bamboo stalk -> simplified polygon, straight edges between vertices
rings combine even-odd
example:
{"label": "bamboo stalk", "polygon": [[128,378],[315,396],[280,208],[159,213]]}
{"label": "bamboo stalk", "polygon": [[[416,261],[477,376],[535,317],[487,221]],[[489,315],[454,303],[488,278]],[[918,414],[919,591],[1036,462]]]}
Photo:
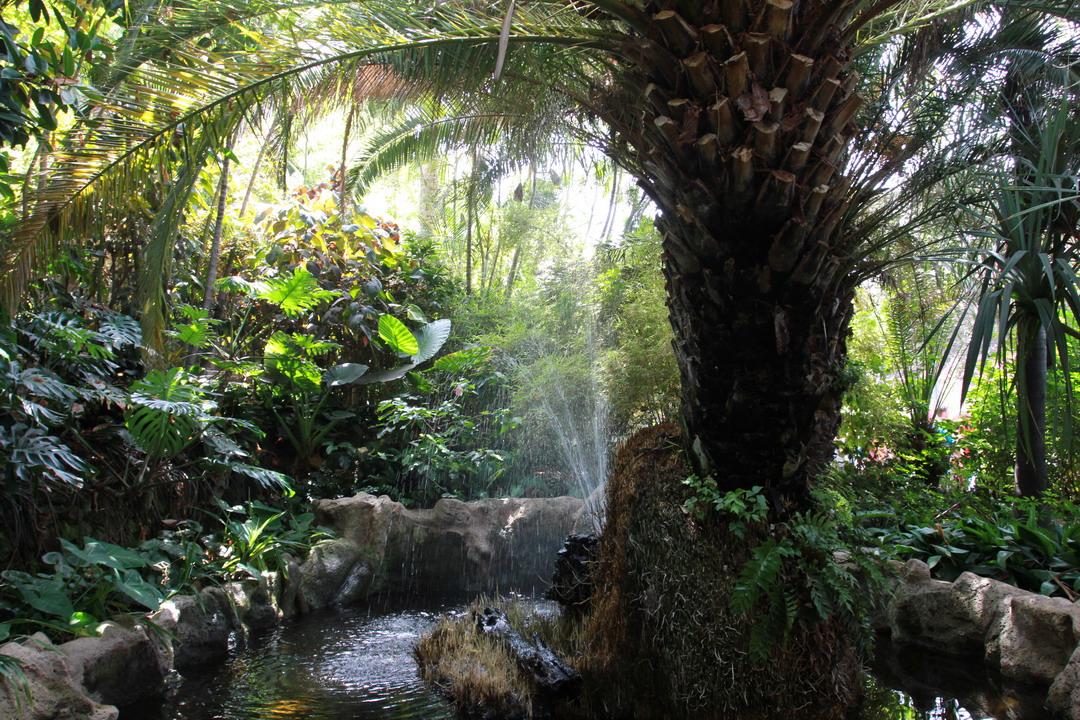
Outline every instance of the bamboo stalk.
{"label": "bamboo stalk", "polygon": [[735,99],[746,93],[748,86],[749,67],[747,53],[744,51],[732,57],[724,63],[723,68],[725,91],[728,97]]}
{"label": "bamboo stalk", "polygon": [[706,52],[697,52],[684,61],[684,67],[694,89],[699,95],[706,98],[714,94],[718,88],[712,69],[712,60]]}
{"label": "bamboo stalk", "polygon": [[653,15],[653,20],[667,46],[673,50],[678,57],[685,57],[691,53],[697,44],[699,39],[697,31],[687,23],[683,17],[673,10],[663,10]]}

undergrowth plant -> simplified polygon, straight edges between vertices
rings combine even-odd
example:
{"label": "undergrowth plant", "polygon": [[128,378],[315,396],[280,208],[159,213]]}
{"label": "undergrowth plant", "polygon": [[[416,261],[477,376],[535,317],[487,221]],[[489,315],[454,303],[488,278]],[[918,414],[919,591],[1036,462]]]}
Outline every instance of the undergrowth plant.
{"label": "undergrowth plant", "polygon": [[768,504],[760,486],[720,493],[713,478],[692,476],[683,482],[695,491],[684,503],[684,511],[703,521],[711,512],[733,535],[751,542],[749,556],[739,573],[731,597],[731,607],[738,614],[753,620],[749,638],[749,652],[752,659],[764,660],[787,639],[796,625],[820,622],[837,622],[865,644],[869,637],[864,621],[866,612],[884,586],[881,558],[864,550],[870,538],[860,536],[827,505],[826,498],[819,498],[819,509],[796,515],[784,523],[768,524]]}
{"label": "undergrowth plant", "polygon": [[[966,571],[1003,581],[1033,592],[1075,600],[1080,598],[1080,507],[1066,500],[1052,500],[1053,512],[1048,514],[1047,506],[1025,501],[1014,501],[1001,507],[971,503],[919,522],[902,522],[896,526],[879,528],[882,544],[902,559],[913,557],[924,560],[937,578],[952,581]],[[861,518],[864,523],[885,524],[881,512],[863,514]]]}

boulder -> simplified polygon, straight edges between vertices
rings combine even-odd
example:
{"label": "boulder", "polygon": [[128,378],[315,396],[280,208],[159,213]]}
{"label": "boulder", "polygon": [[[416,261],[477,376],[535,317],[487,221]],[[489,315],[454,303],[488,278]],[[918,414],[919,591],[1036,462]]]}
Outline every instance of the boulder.
{"label": "boulder", "polygon": [[917,645],[937,651],[955,655],[981,656],[984,651],[984,642],[981,624],[971,611],[954,592],[952,583],[934,580],[920,579],[915,582],[903,582],[897,587],[888,609],[889,623],[894,640]]}
{"label": "boulder", "polygon": [[370,567],[355,544],[347,539],[339,539],[313,547],[300,569],[296,602],[301,612],[336,605],[346,605],[362,598],[371,588],[371,572]]}
{"label": "boulder", "polygon": [[194,596],[177,596],[163,603],[160,612],[162,619],[168,618],[168,622],[163,622],[163,627],[173,634],[174,668],[180,671],[203,664],[209,660],[225,656],[229,648],[229,639],[233,626],[233,616],[228,597],[220,588],[210,588]]}
{"label": "boulder", "polygon": [[1057,676],[1051,686],[1046,701],[1046,705],[1055,715],[1068,720],[1080,720],[1080,648],[1076,648],[1065,667]]}
{"label": "boulder", "polygon": [[101,704],[89,697],[80,685],[73,662],[41,633],[30,638],[0,646],[0,655],[6,655],[18,661],[26,683],[0,682],[0,717],[24,720],[115,720],[118,716],[117,708]]}
{"label": "boulder", "polygon": [[79,638],[62,644],[57,650],[67,657],[73,676],[94,700],[109,705],[127,705],[159,693],[170,670],[168,655],[159,649],[159,643],[149,636],[144,626],[124,627],[109,621],[100,636]]}
{"label": "boulder", "polygon": [[1026,593],[1011,597],[1001,621],[997,641],[1000,669],[1004,676],[1020,681],[1050,685],[1066,667],[1075,651],[1080,633],[1080,609],[1066,599]]}
{"label": "boulder", "polygon": [[422,595],[428,596],[515,590],[534,593],[550,572],[551,559],[570,532],[588,530],[589,521],[583,500],[572,498],[495,498],[469,502],[443,498],[432,509],[410,510],[388,498],[361,493],[353,497],[314,502],[317,521],[334,529],[337,540],[314,549],[302,568],[301,605],[312,608],[353,603],[375,593]]}

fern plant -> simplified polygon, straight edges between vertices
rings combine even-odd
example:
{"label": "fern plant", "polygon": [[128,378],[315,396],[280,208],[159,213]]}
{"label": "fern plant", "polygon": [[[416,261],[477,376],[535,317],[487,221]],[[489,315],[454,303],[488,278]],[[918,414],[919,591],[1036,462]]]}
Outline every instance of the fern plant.
{"label": "fern plant", "polygon": [[751,526],[765,531],[765,539],[750,549],[750,556],[739,573],[731,597],[731,608],[735,613],[754,620],[749,635],[749,652],[752,659],[762,661],[770,656],[774,648],[786,641],[794,627],[821,622],[837,622],[865,643],[868,638],[863,618],[886,582],[878,558],[861,549],[871,544],[868,537],[849,537],[854,531],[841,524],[829,510],[821,510],[795,515],[788,522],[766,526],[767,504],[760,487],[723,493],[717,491],[715,482],[692,477],[685,482],[696,490],[683,508],[700,519],[710,510],[717,513],[732,533],[741,538],[749,537]]}

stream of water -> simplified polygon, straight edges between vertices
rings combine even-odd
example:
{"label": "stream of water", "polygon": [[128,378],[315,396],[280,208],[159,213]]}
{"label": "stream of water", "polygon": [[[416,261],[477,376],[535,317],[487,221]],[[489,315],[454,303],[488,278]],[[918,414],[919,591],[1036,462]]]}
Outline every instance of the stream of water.
{"label": "stream of water", "polygon": [[[342,611],[318,613],[292,620],[236,649],[228,659],[187,675],[165,698],[123,709],[120,720],[449,720],[455,716],[449,704],[420,680],[410,652],[421,634],[430,629],[440,613],[454,606],[447,604],[408,605],[398,601]],[[874,675],[867,680],[867,702],[853,720],[1049,720],[1042,710],[1042,695],[1036,690],[1008,686],[980,669],[883,645],[875,664]]]}

